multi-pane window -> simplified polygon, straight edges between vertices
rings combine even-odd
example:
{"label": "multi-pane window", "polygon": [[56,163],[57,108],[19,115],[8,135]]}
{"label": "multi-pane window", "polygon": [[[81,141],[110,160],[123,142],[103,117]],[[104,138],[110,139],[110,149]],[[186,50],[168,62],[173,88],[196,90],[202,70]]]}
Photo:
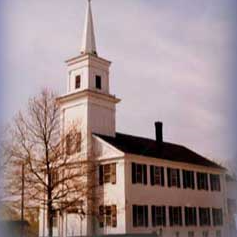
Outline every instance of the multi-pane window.
{"label": "multi-pane window", "polygon": [[208,190],[208,175],[206,173],[202,173],[198,172],[197,175],[197,179],[198,189],[201,190]]}
{"label": "multi-pane window", "polygon": [[180,237],[180,232],[176,231],[175,233],[175,237]]}
{"label": "multi-pane window", "polygon": [[169,209],[169,214],[170,226],[182,226],[182,207],[178,207],[170,206]]}
{"label": "multi-pane window", "polygon": [[77,77],[76,75],[75,82],[75,88],[77,89],[81,87],[81,77],[79,74]]}
{"label": "multi-pane window", "polygon": [[228,197],[227,202],[228,214],[229,212],[232,216],[233,215],[237,212],[237,208],[236,201],[235,199],[229,199]]}
{"label": "multi-pane window", "polygon": [[188,237],[194,237],[194,231],[189,231],[188,233]]}
{"label": "multi-pane window", "polygon": [[194,173],[195,172],[191,171],[183,170],[183,186],[186,190],[186,188],[195,189]]}
{"label": "multi-pane window", "polygon": [[99,168],[99,184],[102,185],[105,183],[109,183],[116,184],[116,163],[112,163],[110,164],[100,165]]}
{"label": "multi-pane window", "polygon": [[79,209],[76,207],[69,207],[67,210],[67,214],[78,214],[79,213]]}
{"label": "multi-pane window", "polygon": [[96,74],[95,81],[96,87],[97,89],[101,89],[102,87],[101,76],[97,75]]}
{"label": "multi-pane window", "polygon": [[59,180],[59,175],[58,170],[54,169],[55,170],[51,170],[51,184],[52,186],[57,185],[57,184]]}
{"label": "multi-pane window", "polygon": [[168,182],[168,186],[171,187],[176,187],[180,188],[180,171],[179,169],[167,168]]}
{"label": "multi-pane window", "polygon": [[151,165],[150,168],[150,179],[151,185],[155,185],[164,186],[164,167],[160,167]]}
{"label": "multi-pane window", "polygon": [[212,212],[213,224],[215,226],[219,226],[223,225],[223,216],[222,209],[220,208],[212,208]]}
{"label": "multi-pane window", "polygon": [[107,206],[100,206],[99,209],[99,224],[101,228],[104,227],[108,226],[115,227],[117,226],[117,209],[116,205],[109,205]]}
{"label": "multi-pane window", "polygon": [[133,226],[136,227],[148,227],[148,207],[147,205],[141,206],[143,205],[133,205]]}
{"label": "multi-pane window", "polygon": [[202,234],[203,237],[209,237],[209,232],[207,231],[203,231]]}
{"label": "multi-pane window", "polygon": [[210,178],[211,188],[212,191],[219,191],[221,190],[220,179],[220,175],[216,174],[210,174]]}
{"label": "multi-pane window", "polygon": [[164,206],[151,206],[152,218],[152,224],[154,227],[157,226],[166,226],[166,207]]}
{"label": "multi-pane window", "polygon": [[132,163],[132,183],[134,184],[138,183],[145,184],[146,186],[147,182],[147,165],[135,163]]}
{"label": "multi-pane window", "polygon": [[196,207],[185,207],[185,222],[186,226],[196,226],[197,224],[197,218]]}
{"label": "multi-pane window", "polygon": [[199,208],[199,218],[200,226],[210,226],[211,222],[210,217],[210,209],[208,208]]}
{"label": "multi-pane window", "polygon": [[72,132],[70,133],[66,136],[66,154],[68,155],[72,155],[76,153],[79,153],[81,150],[81,133],[77,132],[76,133]]}
{"label": "multi-pane window", "polygon": [[217,230],[216,233],[216,237],[222,237],[221,230]]}
{"label": "multi-pane window", "polygon": [[52,226],[56,228],[58,225],[58,219],[57,216],[58,218],[57,213],[54,209],[51,213],[52,217]]}

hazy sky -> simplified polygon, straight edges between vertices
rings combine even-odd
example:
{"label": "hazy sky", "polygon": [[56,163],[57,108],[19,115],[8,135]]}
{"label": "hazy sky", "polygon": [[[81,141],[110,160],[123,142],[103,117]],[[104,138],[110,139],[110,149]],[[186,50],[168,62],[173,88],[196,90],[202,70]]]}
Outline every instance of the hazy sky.
{"label": "hazy sky", "polygon": [[[230,67],[234,65],[233,52],[236,46],[235,35],[236,24],[235,19],[235,0],[92,0],[98,55],[112,61],[111,74],[111,93],[122,99],[117,110],[117,131],[150,137],[154,137],[154,121],[164,121],[164,139],[168,141],[183,144],[204,155],[214,158],[233,158],[235,154],[230,145],[233,134],[230,124],[230,117],[233,109],[230,102],[231,96],[231,82],[235,74],[230,73]],[[38,93],[41,88],[47,86],[61,93],[66,93],[66,69],[64,61],[73,56],[77,56],[79,52],[86,7],[86,0],[6,0],[1,7],[4,13],[4,38],[4,50],[1,55],[4,76],[1,83],[3,102],[3,112],[2,116],[5,123],[20,109],[24,108],[29,97]]]}

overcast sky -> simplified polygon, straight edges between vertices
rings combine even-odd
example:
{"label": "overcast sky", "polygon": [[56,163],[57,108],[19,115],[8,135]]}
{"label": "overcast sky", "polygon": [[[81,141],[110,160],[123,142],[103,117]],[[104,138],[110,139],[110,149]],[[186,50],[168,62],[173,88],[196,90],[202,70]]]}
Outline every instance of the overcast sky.
{"label": "overcast sky", "polygon": [[[234,157],[235,153],[230,138],[234,138],[230,123],[231,113],[235,105],[230,103],[233,78],[235,74],[230,72],[234,64],[233,51],[236,46],[235,34],[236,24],[234,16],[236,16],[234,0],[96,0],[92,0],[92,6],[96,36],[98,55],[113,62],[111,69],[111,93],[122,99],[117,110],[117,131],[154,138],[154,122],[158,120],[164,122],[164,140],[182,144],[210,158],[225,159]],[[66,92],[66,68],[64,62],[68,58],[79,55],[81,39],[86,7],[86,0],[6,0],[1,7],[4,13],[4,22],[1,39],[4,40],[4,49],[1,54],[2,64],[5,72],[1,82],[3,107],[2,120],[6,124],[18,110],[24,108],[29,97],[39,92],[42,87],[49,87],[61,94]]]}

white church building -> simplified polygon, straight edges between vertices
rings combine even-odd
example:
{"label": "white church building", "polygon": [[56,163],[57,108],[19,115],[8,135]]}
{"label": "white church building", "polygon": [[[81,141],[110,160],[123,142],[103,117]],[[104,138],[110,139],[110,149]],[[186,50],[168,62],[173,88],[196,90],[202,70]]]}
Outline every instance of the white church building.
{"label": "white church building", "polygon": [[[90,0],[88,6],[80,56],[67,60],[67,93],[58,99],[61,107],[61,114],[63,123],[62,128],[72,121],[80,120],[82,124],[82,131],[86,136],[87,142],[92,144],[92,148],[95,155],[93,159],[100,163],[98,170],[98,189],[102,190],[103,195],[98,206],[99,219],[87,216],[83,219],[79,218],[77,214],[72,212],[65,213],[63,220],[55,216],[54,231],[54,236],[62,237],[115,235],[141,236],[150,235],[164,237],[229,237],[228,218],[227,190],[225,169],[217,164],[181,145],[172,144],[163,140],[162,123],[156,121],[154,129],[156,140],[124,134],[116,132],[116,104],[121,101],[110,93],[110,80],[109,73],[111,62],[98,56],[96,46]],[[41,210],[39,220],[39,237],[47,236],[47,227],[45,212]]]}

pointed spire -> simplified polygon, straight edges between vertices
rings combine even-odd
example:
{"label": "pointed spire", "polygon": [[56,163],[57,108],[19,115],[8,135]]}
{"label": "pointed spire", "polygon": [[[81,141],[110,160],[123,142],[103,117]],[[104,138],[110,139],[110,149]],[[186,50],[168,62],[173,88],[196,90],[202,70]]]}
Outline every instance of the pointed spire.
{"label": "pointed spire", "polygon": [[81,54],[90,54],[97,55],[96,48],[95,36],[94,31],[93,20],[91,8],[91,0],[88,0],[88,6],[87,10],[85,23],[83,37],[82,39]]}

